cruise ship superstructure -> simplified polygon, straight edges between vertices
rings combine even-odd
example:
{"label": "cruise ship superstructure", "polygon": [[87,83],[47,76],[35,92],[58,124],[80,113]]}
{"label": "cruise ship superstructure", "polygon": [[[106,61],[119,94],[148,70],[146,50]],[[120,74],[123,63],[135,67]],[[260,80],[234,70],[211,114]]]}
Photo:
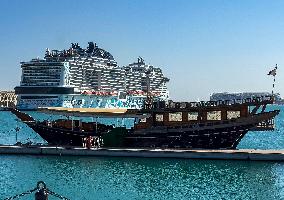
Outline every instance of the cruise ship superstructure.
{"label": "cruise ship superstructure", "polygon": [[86,49],[81,48],[78,43],[72,43],[72,46],[67,50],[52,50],[46,49],[46,51],[44,59],[32,59],[30,62],[21,62],[22,74],[20,86],[16,87],[15,91],[18,96],[18,103],[17,107],[20,109],[35,109],[39,107],[55,107],[108,108],[131,108],[135,109],[140,108],[144,105],[145,99],[150,97],[155,100],[167,100],[170,94],[165,84],[170,80],[164,76],[161,69],[146,64],[140,56],[136,62],[120,68],[110,53],[100,48],[91,41]]}

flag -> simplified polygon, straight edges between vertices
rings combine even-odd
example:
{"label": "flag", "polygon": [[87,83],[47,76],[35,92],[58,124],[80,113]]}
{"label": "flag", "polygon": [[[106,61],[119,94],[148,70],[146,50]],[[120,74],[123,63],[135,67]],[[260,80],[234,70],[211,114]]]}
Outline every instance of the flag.
{"label": "flag", "polygon": [[276,72],[277,68],[276,66],[273,70],[269,71],[270,72],[266,75],[269,75],[276,76]]}

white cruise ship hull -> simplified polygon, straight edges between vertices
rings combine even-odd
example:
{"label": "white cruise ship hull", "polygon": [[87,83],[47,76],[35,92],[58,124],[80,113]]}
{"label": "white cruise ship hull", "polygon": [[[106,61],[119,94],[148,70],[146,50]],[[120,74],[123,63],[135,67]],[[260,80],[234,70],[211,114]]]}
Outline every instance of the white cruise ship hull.
{"label": "white cruise ship hull", "polygon": [[23,96],[19,96],[17,108],[21,110],[34,110],[41,107],[56,107],[79,108],[121,108],[134,109],[138,109],[142,108],[144,104],[145,96],[128,96],[124,99],[119,99],[118,96],[109,96],[87,95],[59,95],[58,97],[50,96],[50,98],[40,98],[36,98],[36,96],[32,99],[28,99]]}

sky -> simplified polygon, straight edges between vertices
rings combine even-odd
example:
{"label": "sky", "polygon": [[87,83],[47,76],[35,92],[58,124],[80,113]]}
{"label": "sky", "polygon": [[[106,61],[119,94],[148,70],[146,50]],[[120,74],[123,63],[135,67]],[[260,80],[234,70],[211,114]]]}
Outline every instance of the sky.
{"label": "sky", "polygon": [[21,71],[20,62],[27,61],[37,57],[44,57],[45,49],[69,49],[71,42],[78,42],[82,47],[86,47],[89,41],[94,41],[100,47],[110,52],[121,67],[137,60],[138,55],[143,57],[146,63],[161,68],[163,72],[170,80],[168,84],[171,99],[178,101],[208,100],[211,93],[219,92],[270,92],[272,88],[273,77],[266,74],[278,63],[278,69],[276,79],[275,91],[280,93],[284,98],[284,0],[278,0],[139,0],[47,0],[0,0],[0,90],[11,90],[20,83]]}

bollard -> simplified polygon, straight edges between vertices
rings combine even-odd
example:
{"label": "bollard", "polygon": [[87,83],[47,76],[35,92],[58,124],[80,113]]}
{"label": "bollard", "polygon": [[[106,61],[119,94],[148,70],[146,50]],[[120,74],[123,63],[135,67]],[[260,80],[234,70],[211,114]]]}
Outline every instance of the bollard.
{"label": "bollard", "polygon": [[37,188],[38,190],[35,194],[35,200],[48,200],[48,194],[46,190],[46,185],[43,181],[39,181],[37,184]]}
{"label": "bollard", "polygon": [[45,190],[42,189],[42,190],[37,191],[35,194],[35,200],[48,200],[48,195]]}

